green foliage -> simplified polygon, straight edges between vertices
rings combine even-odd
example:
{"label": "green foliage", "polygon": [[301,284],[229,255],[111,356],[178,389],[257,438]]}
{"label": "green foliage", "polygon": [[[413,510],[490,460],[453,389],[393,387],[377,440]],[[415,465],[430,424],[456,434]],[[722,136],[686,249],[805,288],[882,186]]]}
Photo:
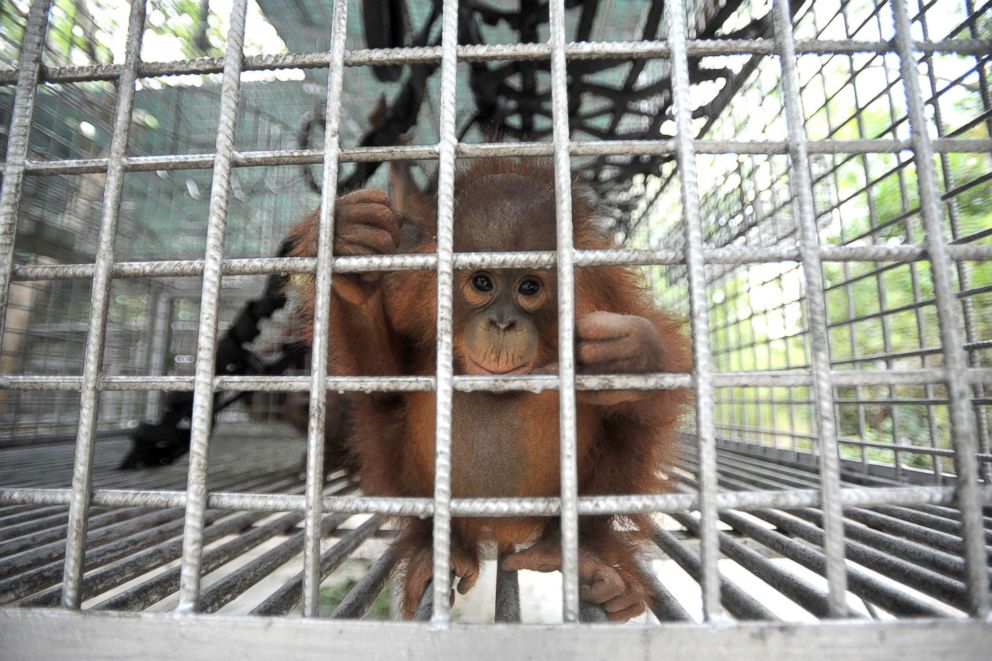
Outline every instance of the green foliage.
{"label": "green foliage", "polygon": [[[319,611],[321,616],[329,616],[355,586],[358,581],[353,578],[349,578],[341,582],[328,586],[321,587],[319,593]],[[386,620],[390,618],[391,610],[390,604],[391,600],[391,592],[387,586],[378,596],[372,604],[365,616],[365,619]]]}
{"label": "green foliage", "polygon": [[203,25],[201,15],[201,4],[199,0],[159,0],[154,11],[149,12],[147,23],[148,29],[158,36],[171,39],[181,49],[183,58],[192,58],[210,56],[215,57],[223,55],[222,45],[225,39],[220,17],[211,12],[207,17],[207,25]]}
{"label": "green foliage", "polygon": [[114,7],[106,0],[55,0],[49,17],[48,44],[49,52],[67,64],[105,63],[114,61],[114,54],[106,44],[112,43],[113,35],[119,33],[121,27],[115,16]]}
{"label": "green foliage", "polygon": [[[116,59],[111,44],[122,50],[128,17],[127,5],[116,0],[54,0],[50,14],[47,36],[47,52],[57,65],[80,65],[112,62]],[[201,0],[158,0],[148,5],[146,17],[146,43],[150,34],[158,38],[157,47],[161,59],[194,58],[208,56],[222,56],[225,40],[223,18],[213,11],[203,16]],[[0,2],[0,27],[6,38],[0,45],[0,56],[12,62],[17,54],[13,47],[23,39],[24,18],[16,7]]]}
{"label": "green foliage", "polygon": [[[823,262],[831,356],[835,369],[909,369],[940,365],[940,340],[930,262],[923,260],[905,263]],[[918,180],[913,153],[906,151],[892,154],[814,156],[816,190],[821,242],[826,245],[901,245],[925,243]],[[716,370],[739,371],[809,367],[805,302],[792,300],[791,289],[804,285],[802,271],[782,269],[772,280],[761,277],[775,271],[768,265],[745,265],[710,286],[711,339]],[[864,447],[842,442],[846,439],[874,444],[949,449],[951,442],[944,388],[936,385],[927,387],[884,386],[836,389],[837,419],[843,458],[895,465],[897,452],[880,447]],[[804,436],[817,434],[812,399],[806,389],[719,388],[715,410],[718,426],[738,438],[808,451],[818,451]],[[875,98],[856,115],[853,91],[832,87],[820,100],[836,92],[828,104],[806,120],[810,139],[905,138],[905,111],[899,104],[900,89],[893,92],[894,105],[872,87],[885,83],[877,62],[857,77],[860,103]],[[933,160],[943,192],[954,192],[943,200],[946,239],[968,243],[992,227],[992,158],[986,153],[949,153]],[[953,274],[958,291],[966,291],[973,340],[992,340],[992,290],[992,262],[962,262]],[[946,130],[969,125],[954,138],[988,138],[987,122],[975,121],[985,110],[973,75],[967,84],[958,85],[940,97],[941,119]],[[953,471],[950,459],[901,450],[897,458],[902,466],[915,469]],[[844,58],[834,58],[826,66],[840,69],[825,77],[828,86],[851,75]],[[954,72],[974,66],[974,60],[948,58],[933,65]],[[978,28],[988,34],[992,20],[984,16]],[[985,351],[983,366],[988,366],[992,352]],[[735,214],[732,205],[726,210],[719,213]]]}
{"label": "green foliage", "polygon": [[0,62],[12,65],[17,58],[15,45],[23,42],[24,28],[24,19],[13,3],[5,2],[0,2],[0,32],[5,36],[0,41]]}

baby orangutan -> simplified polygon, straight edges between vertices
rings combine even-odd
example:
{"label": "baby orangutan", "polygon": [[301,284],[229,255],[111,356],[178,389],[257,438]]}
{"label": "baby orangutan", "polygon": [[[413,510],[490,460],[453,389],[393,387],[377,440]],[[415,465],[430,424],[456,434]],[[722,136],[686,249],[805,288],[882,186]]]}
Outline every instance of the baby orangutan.
{"label": "baby orangutan", "polygon": [[[559,494],[559,396],[554,392],[454,392],[451,490],[454,497],[547,497]],[[558,358],[557,280],[554,269],[486,269],[454,273],[454,371],[460,375],[513,375],[554,372]],[[430,271],[333,275],[330,372],[347,376],[433,375],[436,365],[436,275]],[[666,489],[662,468],[671,462],[675,428],[688,397],[684,391],[577,392],[579,495],[657,493]],[[677,320],[653,306],[636,270],[619,267],[592,267],[575,269],[575,337],[577,369],[582,374],[628,374],[689,370],[689,345]],[[548,163],[511,160],[481,160],[455,178],[455,252],[548,251],[556,248],[553,170]],[[433,392],[352,395],[350,449],[357,458],[363,491],[376,496],[431,497],[434,483],[435,399]],[[637,549],[647,536],[647,521],[640,515],[583,517],[580,522],[580,596],[602,606],[611,620],[626,620],[643,612],[649,595],[637,563]],[[436,245],[435,205],[396,203],[381,191],[360,190],[337,198],[334,254],[340,256],[435,252]],[[455,518],[452,523],[451,564],[462,595],[477,581],[483,547],[496,546],[505,569],[560,570],[559,520],[551,518],[512,518]],[[396,543],[405,573],[403,615],[411,617],[432,574],[431,521],[408,520]],[[573,196],[574,246],[580,249],[607,249],[615,246],[596,225],[597,210],[581,191]],[[317,219],[313,216],[293,231],[297,256],[316,254]],[[312,308],[313,284],[303,287],[304,311]],[[396,208],[420,210],[419,217],[398,214]]]}

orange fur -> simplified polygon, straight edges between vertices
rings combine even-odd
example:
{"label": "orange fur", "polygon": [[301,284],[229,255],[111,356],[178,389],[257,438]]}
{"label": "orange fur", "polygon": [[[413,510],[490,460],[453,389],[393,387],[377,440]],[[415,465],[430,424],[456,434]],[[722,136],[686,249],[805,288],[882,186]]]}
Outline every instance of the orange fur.
{"label": "orange fur", "polygon": [[[558,393],[454,393],[453,497],[502,496],[556,496],[559,491]],[[337,375],[433,375],[436,363],[436,275],[431,271],[385,273],[366,299],[358,304],[341,289],[357,276],[335,275],[330,334],[330,370]],[[667,488],[660,471],[673,460],[675,426],[689,399],[685,391],[664,390],[638,394],[636,399],[607,407],[578,397],[578,471],[580,495],[658,493]],[[531,250],[527,237],[519,239],[521,226],[554,237],[554,170],[545,162],[487,158],[460,172],[455,182],[455,249]],[[433,393],[351,395],[352,425],[350,444],[358,462],[364,492],[382,496],[431,496],[434,488],[435,400]],[[690,370],[689,344],[681,330],[682,322],[654,307],[638,270],[622,267],[588,267],[575,269],[576,318],[598,311],[647,318],[662,339],[665,371]],[[478,563],[480,546],[492,541],[503,552],[527,543],[556,526],[555,519],[525,518],[455,518],[453,557],[464,566]],[[636,546],[647,534],[638,516],[583,517],[581,542],[608,564],[619,568],[624,580],[637,585]],[[412,522],[397,544],[407,560],[407,592],[422,588],[429,567],[430,523]],[[601,249],[615,246],[596,225],[596,209],[578,184],[572,200],[575,248]],[[435,217],[406,221],[398,253],[429,253],[436,250]],[[557,319],[553,312],[539,321],[539,367],[557,362]],[[316,254],[316,216],[311,216],[293,232],[297,255]],[[455,308],[455,372],[462,370],[464,313]],[[494,181],[505,187],[507,179],[527,190],[496,202],[491,198]],[[312,311],[313,281],[302,283],[303,315]],[[422,200],[392,204],[399,208],[432,208]],[[487,429],[500,437],[502,451],[487,443]],[[417,599],[407,594],[404,610],[410,615]],[[495,249],[482,244],[495,236]]]}

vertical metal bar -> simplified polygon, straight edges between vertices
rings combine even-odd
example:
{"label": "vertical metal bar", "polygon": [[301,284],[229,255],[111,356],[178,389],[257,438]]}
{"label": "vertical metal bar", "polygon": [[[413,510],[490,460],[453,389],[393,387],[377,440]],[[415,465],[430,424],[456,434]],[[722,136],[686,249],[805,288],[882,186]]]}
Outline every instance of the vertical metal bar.
{"label": "vertical metal bar", "polygon": [[104,355],[104,341],[111,291],[115,241],[125,174],[123,162],[126,153],[145,18],[145,0],[132,1],[127,36],[125,62],[118,84],[118,92],[107,174],[91,295],[91,303],[84,357],[79,417],[68,524],[61,605],[67,608],[79,608],[81,601],[81,579],[83,568],[96,429],[100,394],[98,387]]}
{"label": "vertical metal bar", "polygon": [[24,166],[29,148],[30,131],[48,19],[50,0],[39,0],[31,4],[24,33],[11,120],[8,135],[2,186],[0,190],[0,337],[4,336],[10,284],[12,275],[14,244],[18,212],[23,182]]}
{"label": "vertical metal bar", "polygon": [[[865,122],[864,111],[865,105],[862,101],[857,82],[858,73],[853,53],[846,57],[850,75],[849,79],[856,109],[855,116],[858,128],[858,138],[870,138]],[[877,237],[879,218],[876,197],[868,186],[864,191],[869,213],[869,221],[873,236]],[[936,447],[938,435],[932,407],[928,406],[927,413],[932,447]],[[856,35],[851,33],[848,5],[843,5],[839,13],[843,22],[846,38],[853,39]],[[872,182],[871,163],[867,154],[861,154],[859,158],[864,175],[865,182]],[[892,349],[888,329],[887,316],[882,316],[885,354],[891,353]],[[860,438],[865,438],[866,420],[865,406],[858,404]],[[881,272],[876,272],[875,276],[876,290],[881,301],[884,295],[884,282]],[[862,469],[867,472],[867,447],[861,446],[860,450]],[[939,462],[935,457],[933,462],[935,479],[940,482]],[[925,388],[926,397],[933,400],[933,387],[929,383]],[[918,324],[923,323],[925,317],[921,308],[916,311]],[[844,263],[845,280],[850,280],[849,265]],[[915,262],[909,266],[911,277],[915,281]],[[918,334],[921,344],[926,335],[921,326]],[[857,397],[860,401],[863,397],[863,389],[858,385]],[[889,396],[895,398],[896,392],[894,387],[889,387]],[[852,324],[852,356],[853,350],[854,327]],[[896,417],[894,409],[891,416],[895,424]],[[881,265],[876,262],[873,266],[877,270]],[[851,301],[851,290],[846,293]],[[893,439],[898,438],[893,428]],[[891,368],[892,362],[888,360],[887,365]],[[835,189],[839,190],[839,184],[835,184]],[[855,315],[849,313],[849,319]],[[922,361],[925,367],[925,356]],[[921,300],[918,296],[913,300]]]}
{"label": "vertical metal bar", "polygon": [[577,451],[574,346],[574,267],[571,192],[571,171],[569,149],[569,127],[565,46],[565,12],[563,0],[552,0],[549,4],[551,63],[552,111],[556,206],[559,343],[559,405],[561,505],[561,554],[563,617],[564,622],[577,622],[579,618],[578,562]]}
{"label": "vertical metal bar", "polygon": [[726,617],[720,599],[719,555],[716,498],[718,488],[713,410],[712,363],[711,354],[702,227],[692,129],[689,74],[686,43],[686,18],[684,5],[680,2],[665,2],[667,37],[671,50],[670,73],[673,95],[673,110],[676,123],[676,149],[680,179],[692,329],[696,419],[699,459],[700,526],[703,612],[706,620],[711,621]]}
{"label": "vertical metal bar", "polygon": [[[170,313],[172,305],[172,298],[165,293],[164,288],[156,288],[157,292],[152,307],[154,311],[154,331],[147,369],[147,375],[166,375],[166,366],[169,332]],[[158,414],[161,405],[162,397],[162,391],[148,391],[144,417],[148,419],[154,419]]]}
{"label": "vertical metal bar", "polygon": [[240,93],[240,79],[243,57],[243,45],[248,0],[233,0],[222,84],[220,111],[215,149],[199,319],[187,491],[179,597],[176,613],[189,613],[196,609],[200,588],[200,568],[203,546],[203,521],[206,499],[207,454],[212,417],[219,303],[224,242],[236,123]]}
{"label": "vertical metal bar", "polygon": [[[824,98],[821,108],[825,113],[828,131],[826,136],[834,137],[839,127],[834,125],[825,72],[822,67],[817,75]],[[841,266],[848,320],[854,319],[856,315],[849,263],[844,262]],[[859,100],[853,55],[848,55],[849,74],[845,84],[850,84],[855,102],[855,116],[863,138],[863,119]],[[839,192],[841,188],[838,175],[838,159],[836,155],[831,155],[829,173],[833,185],[830,189],[832,209],[839,213]],[[856,406],[858,417],[858,438],[865,438],[867,418],[863,401],[865,393],[859,384],[855,389]],[[849,321],[847,325],[850,356],[855,359],[859,356],[857,325]],[[870,224],[873,230],[878,223],[873,198],[869,190],[866,194]],[[846,39],[853,38],[847,26],[846,5],[842,5],[836,14],[827,18],[828,25],[837,16],[842,16]],[[882,335],[886,354],[891,353],[887,317],[883,314],[880,319],[883,327]],[[817,38],[823,38],[823,29],[817,20],[816,11],[807,15],[811,18]],[[876,274],[876,281],[879,298],[882,303],[880,307],[884,310],[884,293],[880,274]],[[861,465],[863,470],[867,470],[867,456],[866,449],[863,445],[860,449]],[[868,170],[867,157],[862,153],[862,168],[867,176]],[[898,437],[895,428],[896,420],[893,410],[893,438]],[[842,226],[841,231],[841,244],[846,242]],[[837,415],[841,414],[838,406]],[[842,119],[840,126],[845,125]]]}
{"label": "vertical metal bar", "polygon": [[335,0],[333,8],[330,56],[325,116],[326,121],[321,201],[319,217],[316,284],[311,359],[311,377],[309,401],[309,415],[303,560],[303,616],[308,617],[317,616],[319,609],[321,515],[324,474],[324,442],[329,324],[332,275],[331,267],[333,250],[335,199],[337,190],[339,139],[348,0]]}
{"label": "vertical metal bar", "polygon": [[[962,301],[964,339],[968,344],[979,339],[981,332],[976,328],[975,299],[966,296]],[[975,407],[976,427],[979,452],[989,453],[989,440],[988,417],[985,408]],[[961,238],[958,198],[954,196],[947,201],[952,242]],[[955,175],[948,154],[942,152],[939,156],[945,191],[956,188]],[[981,58],[976,58],[975,69],[978,73],[980,91],[983,98],[984,108],[988,109],[992,105],[988,96],[987,77]],[[958,277],[958,288],[963,291],[971,288],[971,272],[965,262],[957,261],[954,266]],[[940,101],[933,103],[934,118],[939,139],[946,136]],[[934,56],[927,60],[927,73],[931,89],[931,95],[935,94],[938,86]],[[931,37],[923,3],[919,2],[919,13],[923,39],[927,42]],[[980,478],[987,483],[992,481],[992,462],[979,463]],[[931,447],[936,447],[937,437],[932,406],[927,406],[931,430]],[[967,362],[973,367],[981,366],[981,353],[968,351],[966,355]],[[985,384],[978,383],[971,385],[974,398],[983,399],[986,393]],[[927,399],[933,399],[933,386],[928,384],[926,388]],[[966,15],[972,17],[975,9],[966,2]],[[940,477],[939,462],[934,457],[935,474]],[[969,26],[972,38],[976,38],[973,20]]]}
{"label": "vertical metal bar", "polygon": [[495,602],[495,622],[520,622],[520,601],[518,573],[503,570],[500,566],[502,561],[502,554],[497,558],[497,572]]}
{"label": "vertical metal bar", "polygon": [[782,70],[782,88],[789,142],[790,176],[798,210],[799,243],[805,279],[811,354],[820,446],[820,466],[824,516],[825,548],[827,559],[826,572],[829,589],[829,607],[832,617],[846,616],[846,579],[842,511],[840,499],[840,471],[828,335],[826,320],[826,307],[809,161],[800,96],[791,13],[788,0],[774,0],[774,32]]}
{"label": "vertical metal bar", "polygon": [[451,515],[450,511],[451,447],[453,387],[453,318],[453,214],[456,135],[458,11],[458,0],[444,0],[442,17],[441,110],[439,131],[438,216],[437,239],[437,339],[434,514],[433,519],[433,593],[432,625],[445,628],[449,624],[450,558]]}
{"label": "vertical metal bar", "polygon": [[[144,347],[142,355],[141,368],[143,374],[149,375],[153,374],[158,356],[157,350],[161,345],[162,339],[160,309],[163,296],[162,289],[155,280],[148,280],[148,297],[147,316],[141,336]],[[151,408],[152,398],[152,392],[147,392],[142,395],[138,395],[135,399],[133,418],[143,417],[151,418],[155,415]]]}
{"label": "vertical metal bar", "polygon": [[[888,132],[896,137],[898,126],[907,118],[901,117],[902,109],[895,101],[894,94],[900,74],[891,75],[890,58],[884,55],[878,55],[884,77],[883,93],[887,102],[889,122]],[[902,215],[908,218],[909,213],[915,203],[909,194],[907,179],[907,167],[903,167],[904,157],[897,153],[896,158],[898,164],[895,168],[896,176],[898,180]],[[926,347],[928,316],[923,306],[916,306],[914,312],[916,323],[916,330],[921,350]],[[908,264],[914,301],[920,301],[924,298],[919,271],[922,263],[913,261]],[[930,437],[931,447],[939,447],[939,433],[934,421],[933,409],[928,405],[928,416],[930,420]],[[873,14],[876,34],[883,35],[888,33],[884,28],[880,9],[885,4],[878,4]],[[938,483],[943,482],[939,457],[933,457],[934,473]],[[920,366],[926,368],[928,363],[927,353],[920,354]],[[908,235],[912,224],[907,220],[904,222],[908,240],[912,241],[914,237]],[[927,398],[932,399],[933,385],[926,385]],[[894,423],[896,414],[893,408],[891,415]],[[865,182],[872,182],[871,177],[866,175]],[[897,442],[898,437],[893,433],[893,443]]]}
{"label": "vertical metal bar", "polygon": [[955,446],[954,462],[957,475],[957,495],[964,531],[964,557],[966,562],[969,609],[972,615],[983,617],[989,615],[989,574],[986,562],[980,491],[978,486],[977,437],[969,389],[963,377],[968,365],[963,347],[961,314],[954,291],[952,275],[952,263],[947,252],[943,215],[934,162],[933,146],[928,134],[918,70],[912,50],[911,26],[905,0],[892,0],[895,29],[895,42],[900,61],[900,70],[906,97],[912,146],[916,163],[921,208],[925,233],[924,239],[931,265],[949,402],[952,436]]}

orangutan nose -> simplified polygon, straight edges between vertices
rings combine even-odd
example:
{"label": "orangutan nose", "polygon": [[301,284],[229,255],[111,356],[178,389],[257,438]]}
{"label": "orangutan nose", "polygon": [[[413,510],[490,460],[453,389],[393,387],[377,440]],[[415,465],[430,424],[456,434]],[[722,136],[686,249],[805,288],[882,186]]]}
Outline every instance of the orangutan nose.
{"label": "orangutan nose", "polygon": [[512,319],[507,319],[500,316],[490,316],[488,320],[490,326],[495,328],[502,332],[506,332],[514,330],[516,326],[516,320]]}

